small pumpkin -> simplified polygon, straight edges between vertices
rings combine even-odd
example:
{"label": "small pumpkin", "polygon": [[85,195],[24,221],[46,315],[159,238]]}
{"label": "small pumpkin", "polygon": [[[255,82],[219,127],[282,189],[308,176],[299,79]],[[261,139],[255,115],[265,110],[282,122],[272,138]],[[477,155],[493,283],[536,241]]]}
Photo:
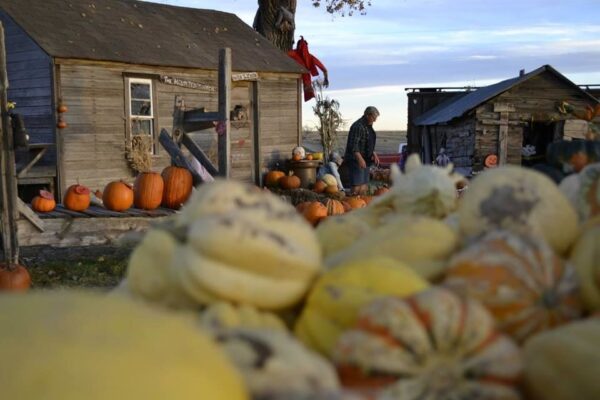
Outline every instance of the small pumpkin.
{"label": "small pumpkin", "polygon": [[58,129],[63,129],[67,127],[68,126],[66,122],[64,120],[60,119],[59,120],[56,125]]}
{"label": "small pumpkin", "polygon": [[374,195],[377,196],[381,195],[389,191],[390,189],[386,186],[380,186],[374,191]]}
{"label": "small pumpkin", "polygon": [[325,193],[330,194],[334,194],[338,193],[339,190],[338,189],[337,182],[335,185],[331,185],[327,186],[326,187],[324,190]]}
{"label": "small pumpkin", "polygon": [[584,222],[597,216],[600,216],[600,162],[586,166],[580,173],[567,176],[559,185],[560,190],[569,200],[578,213],[580,222]]}
{"label": "small pumpkin", "polygon": [[122,181],[114,181],[107,184],[103,191],[103,196],[102,198],[104,206],[109,210],[120,212],[126,210],[132,206],[134,201],[134,193],[131,186]]}
{"label": "small pumpkin", "polygon": [[301,146],[297,146],[293,148],[292,153],[292,157],[300,157],[297,159],[301,160],[305,158],[306,154],[306,153],[305,149]]}
{"label": "small pumpkin", "polygon": [[317,179],[313,187],[313,191],[316,193],[323,193],[327,187],[327,185],[323,180]]}
{"label": "small pumpkin", "polygon": [[296,161],[301,161],[302,159],[302,158],[299,154],[295,154],[292,156],[292,160],[298,162]]}
{"label": "small pumpkin", "polygon": [[337,188],[337,179],[331,174],[324,174],[321,178],[327,185],[328,186],[336,186]]}
{"label": "small pumpkin", "polygon": [[57,108],[57,112],[60,113],[66,113],[68,111],[68,107],[65,105],[61,103]]}
{"label": "small pumpkin", "polygon": [[311,154],[307,154],[305,158],[305,159],[311,161],[309,160],[313,160],[313,155]]}
{"label": "small pumpkin", "polygon": [[69,187],[66,192],[64,199],[64,205],[67,209],[80,212],[85,210],[89,207],[91,199],[90,194],[90,189],[83,185],[78,184],[74,184]]}
{"label": "small pumpkin", "polygon": [[20,292],[27,291],[31,285],[31,279],[30,275],[25,267],[19,264],[15,265],[10,268],[5,262],[0,265],[0,291],[11,291]]}
{"label": "small pumpkin", "polygon": [[325,207],[322,203],[318,201],[314,201],[309,204],[304,210],[303,214],[308,222],[315,226],[323,219],[327,217],[328,213],[327,207]]}
{"label": "small pumpkin", "polygon": [[284,189],[288,190],[295,189],[299,188],[301,185],[301,181],[299,177],[295,175],[288,175],[281,178],[280,177],[279,183],[281,188]]}
{"label": "small pumpkin", "polygon": [[278,170],[272,170],[267,173],[265,177],[265,186],[272,188],[276,187],[280,184],[278,183],[279,179],[285,176],[285,172]]}
{"label": "small pumpkin", "polygon": [[175,209],[179,209],[187,200],[192,193],[193,185],[193,177],[188,169],[175,166],[169,166],[164,169],[161,174],[164,181],[164,188],[163,192],[162,205],[168,208]]}
{"label": "small pumpkin", "polygon": [[164,182],[162,176],[155,172],[148,172],[139,174],[134,183],[134,205],[138,208],[148,210],[152,210],[157,208],[161,205],[164,188]]}
{"label": "small pumpkin", "polygon": [[365,200],[360,196],[351,196],[353,197],[349,197],[346,201],[350,206],[353,209],[362,208],[367,206],[367,204]]}
{"label": "small pumpkin", "polygon": [[339,200],[331,199],[327,199],[325,203],[325,205],[328,211],[328,216],[344,214],[345,212],[344,206]]}
{"label": "small pumpkin", "polygon": [[575,270],[571,264],[563,261],[542,238],[531,236],[518,236],[507,231],[497,230],[489,233],[452,257],[447,266],[445,285],[460,293],[481,301],[491,312],[497,321],[499,329],[509,334],[519,342],[523,342],[534,334],[581,317],[582,307],[579,296],[579,284]]}
{"label": "small pumpkin", "polygon": [[344,332],[340,337],[333,351],[333,359],[343,386],[356,390],[372,398],[412,400],[422,399],[437,400],[499,399],[508,400],[517,400],[521,398],[517,387],[522,371],[522,362],[519,348],[509,337],[498,333],[495,328],[493,319],[482,305],[471,299],[462,299],[448,290],[434,287],[405,298],[392,296],[376,299],[362,308],[354,327]]}
{"label": "small pumpkin", "polygon": [[32,209],[37,212],[45,213],[54,210],[56,206],[56,202],[52,193],[48,191],[44,190],[40,190],[39,195],[34,197],[31,203]]}

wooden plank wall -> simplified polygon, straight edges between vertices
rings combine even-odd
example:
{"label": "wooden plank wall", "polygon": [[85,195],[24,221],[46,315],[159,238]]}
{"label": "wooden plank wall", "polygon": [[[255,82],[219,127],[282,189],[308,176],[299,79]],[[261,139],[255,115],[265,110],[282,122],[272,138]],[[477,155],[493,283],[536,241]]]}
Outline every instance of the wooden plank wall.
{"label": "wooden plank wall", "polygon": [[[32,143],[55,143],[55,116],[52,92],[52,63],[51,58],[5,13],[0,10],[0,20],[4,26],[7,58],[7,71],[9,80],[8,95],[8,100],[16,103],[15,112],[22,114]],[[47,165],[54,164],[56,159],[56,148],[51,148],[37,165]]]}
{"label": "wooden plank wall", "polygon": [[280,76],[269,74],[261,78],[259,95],[260,109],[260,118],[259,122],[260,132],[261,163],[259,167],[263,173],[275,167],[278,162],[281,168],[285,168],[286,162],[291,156],[292,149],[299,144],[298,134],[300,127],[298,115],[299,111],[298,80],[298,76]]}
{"label": "wooden plank wall", "polygon": [[[125,131],[126,127],[124,74],[152,76],[166,75],[217,86],[217,71],[165,68],[109,63],[94,63],[71,60],[59,60],[61,89],[59,94],[70,111],[63,117],[69,126],[60,132],[64,143],[61,167],[64,182],[61,190],[78,181],[94,189],[102,189],[109,181],[117,179],[133,180],[134,173],[128,166],[125,155]],[[239,104],[247,108],[249,121],[243,124],[235,124],[232,128],[232,177],[252,182],[252,132],[251,91],[249,82],[235,82],[232,92],[232,107]],[[174,99],[175,95],[183,96],[187,108],[205,107],[206,111],[217,111],[218,97],[217,93],[164,84],[156,79],[154,87],[156,91],[159,130],[165,128],[170,132],[172,128]],[[273,126],[297,126],[296,101],[286,102],[285,97],[277,92],[292,86],[296,94],[295,80],[287,80],[288,86],[279,84],[277,79],[269,78],[266,88],[266,95],[260,98],[267,102],[265,124],[268,132],[280,132]],[[211,129],[193,135],[203,149],[216,164],[216,133]],[[165,150],[160,149],[154,161],[154,169],[159,171],[170,163]],[[266,143],[277,141],[272,133],[267,133]],[[292,143],[297,143],[297,129]]]}

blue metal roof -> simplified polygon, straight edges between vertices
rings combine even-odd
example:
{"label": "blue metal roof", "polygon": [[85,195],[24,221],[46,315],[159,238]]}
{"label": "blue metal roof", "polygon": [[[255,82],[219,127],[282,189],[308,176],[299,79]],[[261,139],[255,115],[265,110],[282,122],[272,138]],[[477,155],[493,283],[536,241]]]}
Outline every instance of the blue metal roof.
{"label": "blue metal roof", "polygon": [[440,104],[415,119],[414,124],[420,126],[433,125],[445,123],[462,116],[469,111],[510,89],[515,86],[524,82],[546,71],[553,73],[560,79],[573,86],[574,89],[582,93],[596,103],[599,101],[582,89],[549,65],[545,65],[524,75],[509,79],[467,93],[463,96],[458,96]]}

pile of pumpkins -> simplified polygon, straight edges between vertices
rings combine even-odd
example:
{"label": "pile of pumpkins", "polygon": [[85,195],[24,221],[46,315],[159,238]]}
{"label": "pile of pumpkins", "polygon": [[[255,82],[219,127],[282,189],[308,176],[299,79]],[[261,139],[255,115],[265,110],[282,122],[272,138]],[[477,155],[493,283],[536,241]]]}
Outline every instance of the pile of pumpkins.
{"label": "pile of pumpkins", "polygon": [[[287,190],[299,189],[302,183],[300,178],[290,173],[286,174],[286,173],[277,168],[267,172],[264,178],[264,186],[271,189],[278,188]],[[306,153],[306,150],[301,146],[295,146],[292,151],[291,161],[295,162],[302,161],[323,160],[323,153]]]}
{"label": "pile of pumpkins", "polygon": [[[179,209],[187,200],[192,192],[193,186],[192,174],[185,168],[170,166],[163,169],[162,173],[152,172],[139,173],[133,185],[121,180],[109,182],[102,191],[91,192],[89,188],[79,183],[69,186],[63,198],[63,205],[68,210],[81,212],[86,210],[92,202],[92,197],[97,198],[107,210],[121,212],[133,207],[145,210],[153,210],[161,206],[173,209]],[[42,213],[53,211],[57,205],[52,193],[42,189],[31,201],[31,206],[34,211]]]}
{"label": "pile of pumpkins", "polygon": [[[170,223],[151,228],[132,254],[125,279],[104,301],[90,295],[55,293],[0,300],[0,325],[12,327],[0,332],[0,348],[14,364],[0,378],[4,394],[22,393],[25,373],[40,384],[27,386],[52,398],[54,386],[75,398],[88,398],[98,377],[113,376],[115,371],[148,371],[144,385],[127,385],[125,393],[131,398],[149,393],[193,394],[192,398],[228,399],[441,400],[449,399],[548,400],[597,399],[600,389],[600,163],[588,165],[559,186],[539,172],[515,166],[500,166],[477,174],[459,198],[456,187],[465,188],[465,179],[446,168],[423,164],[411,155],[402,173],[392,166],[392,187],[364,207],[327,218],[313,228],[291,205],[269,191],[231,181],[218,181],[200,186]],[[46,371],[56,371],[51,380],[41,378]],[[62,340],[64,331],[72,333],[68,341]],[[119,391],[102,395],[118,398]]]}

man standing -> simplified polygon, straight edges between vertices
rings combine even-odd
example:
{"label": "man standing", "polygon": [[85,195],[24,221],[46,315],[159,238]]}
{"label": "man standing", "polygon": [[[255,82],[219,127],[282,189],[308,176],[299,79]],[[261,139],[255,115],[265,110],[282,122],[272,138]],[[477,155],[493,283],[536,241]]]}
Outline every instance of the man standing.
{"label": "man standing", "polygon": [[372,126],[379,116],[379,112],[374,106],[370,106],[365,109],[363,116],[351,125],[348,137],[344,158],[348,164],[350,182],[352,189],[352,194],[366,195],[367,191],[369,179],[369,166],[373,164],[379,166],[379,159],[374,150],[376,142],[376,133]]}

